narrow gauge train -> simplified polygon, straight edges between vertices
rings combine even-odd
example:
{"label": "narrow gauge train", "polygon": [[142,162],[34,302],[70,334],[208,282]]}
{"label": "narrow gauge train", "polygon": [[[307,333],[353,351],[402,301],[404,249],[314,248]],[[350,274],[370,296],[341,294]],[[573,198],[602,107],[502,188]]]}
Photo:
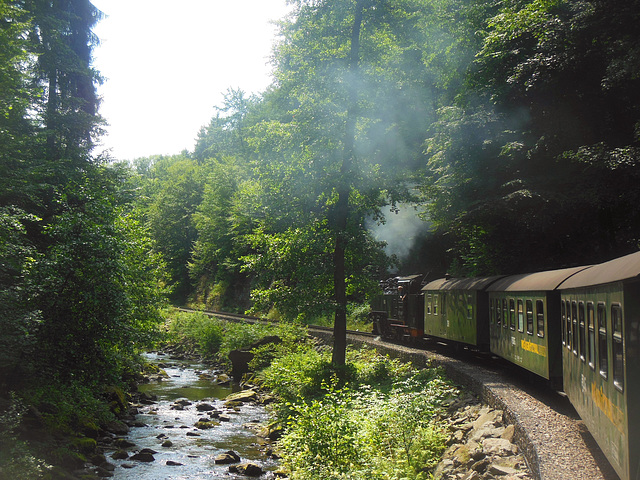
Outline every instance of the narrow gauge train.
{"label": "narrow gauge train", "polygon": [[416,286],[421,276],[397,277],[397,284],[388,289],[373,305],[374,332],[390,339],[414,341],[425,338],[435,338],[483,351],[488,351],[562,387],[597,442],[622,480],[640,480],[640,409],[634,408],[640,404],[640,252],[600,264],[520,275],[479,278],[445,278],[429,282],[420,288]]}

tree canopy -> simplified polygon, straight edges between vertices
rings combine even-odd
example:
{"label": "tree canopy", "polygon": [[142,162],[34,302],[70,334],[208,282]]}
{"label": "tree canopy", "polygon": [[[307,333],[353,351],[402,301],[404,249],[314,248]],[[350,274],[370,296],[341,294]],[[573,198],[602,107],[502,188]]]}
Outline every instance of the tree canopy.
{"label": "tree canopy", "polygon": [[0,183],[0,383],[3,391],[56,383],[92,385],[101,382],[118,382],[143,344],[150,338],[160,317],[162,264],[152,250],[150,237],[138,214],[134,212],[130,195],[122,188],[129,173],[108,164],[91,150],[103,124],[98,112],[96,86],[101,78],[91,66],[91,52],[97,41],[91,30],[102,15],[88,0],[42,1],[0,1],[0,169],[3,173]]}

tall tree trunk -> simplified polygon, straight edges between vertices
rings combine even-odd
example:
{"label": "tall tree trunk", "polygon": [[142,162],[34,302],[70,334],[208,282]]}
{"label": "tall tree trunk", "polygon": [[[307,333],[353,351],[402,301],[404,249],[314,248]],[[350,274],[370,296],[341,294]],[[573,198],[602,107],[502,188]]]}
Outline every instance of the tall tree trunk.
{"label": "tall tree trunk", "polygon": [[357,115],[357,86],[355,82],[359,61],[360,33],[363,15],[364,0],[357,0],[356,2],[349,57],[349,69],[350,75],[349,82],[347,114],[344,143],[343,157],[335,216],[336,240],[334,251],[334,291],[336,306],[334,325],[334,343],[332,361],[333,365],[344,365],[346,358],[346,316],[347,306],[345,276],[345,253],[348,239],[347,232],[347,225],[349,213],[349,197],[351,189],[350,181],[353,164],[356,119]]}

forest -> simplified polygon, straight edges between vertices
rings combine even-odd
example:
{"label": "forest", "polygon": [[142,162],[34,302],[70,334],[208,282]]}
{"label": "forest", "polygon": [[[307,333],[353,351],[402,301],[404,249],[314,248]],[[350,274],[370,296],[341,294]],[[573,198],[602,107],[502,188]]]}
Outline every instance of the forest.
{"label": "forest", "polygon": [[[214,117],[196,133],[194,151],[129,160],[96,153],[95,146],[104,129],[96,88],[103,79],[92,65],[92,51],[98,41],[92,30],[102,15],[88,0],[0,0],[0,411],[27,398],[62,403],[70,410],[91,407],[96,385],[121,385],[135,367],[137,355],[155,339],[166,303],[254,313],[284,320],[309,322],[325,316],[335,322],[334,364],[345,363],[343,339],[347,316],[366,311],[368,299],[388,272],[469,275],[526,272],[604,261],[637,250],[640,242],[640,41],[640,2],[633,0],[290,0],[291,14],[278,22],[279,36],[272,49],[272,85],[257,95],[230,87]],[[376,226],[408,210],[422,230],[406,256],[391,255],[375,234]],[[0,417],[0,427],[8,428],[7,416]]]}

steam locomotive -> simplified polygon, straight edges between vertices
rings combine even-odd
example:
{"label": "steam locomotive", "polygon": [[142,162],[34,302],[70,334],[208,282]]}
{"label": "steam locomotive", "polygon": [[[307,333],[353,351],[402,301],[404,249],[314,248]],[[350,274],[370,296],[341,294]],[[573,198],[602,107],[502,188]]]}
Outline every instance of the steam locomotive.
{"label": "steam locomotive", "polygon": [[442,278],[424,284],[420,275],[399,277],[384,283],[383,291],[373,302],[371,315],[374,333],[391,340],[414,343],[426,338],[435,338],[494,354],[554,384],[560,385],[608,459],[622,480],[640,480],[640,409],[633,407],[640,404],[640,251],[605,263],[519,275],[478,278]]}

